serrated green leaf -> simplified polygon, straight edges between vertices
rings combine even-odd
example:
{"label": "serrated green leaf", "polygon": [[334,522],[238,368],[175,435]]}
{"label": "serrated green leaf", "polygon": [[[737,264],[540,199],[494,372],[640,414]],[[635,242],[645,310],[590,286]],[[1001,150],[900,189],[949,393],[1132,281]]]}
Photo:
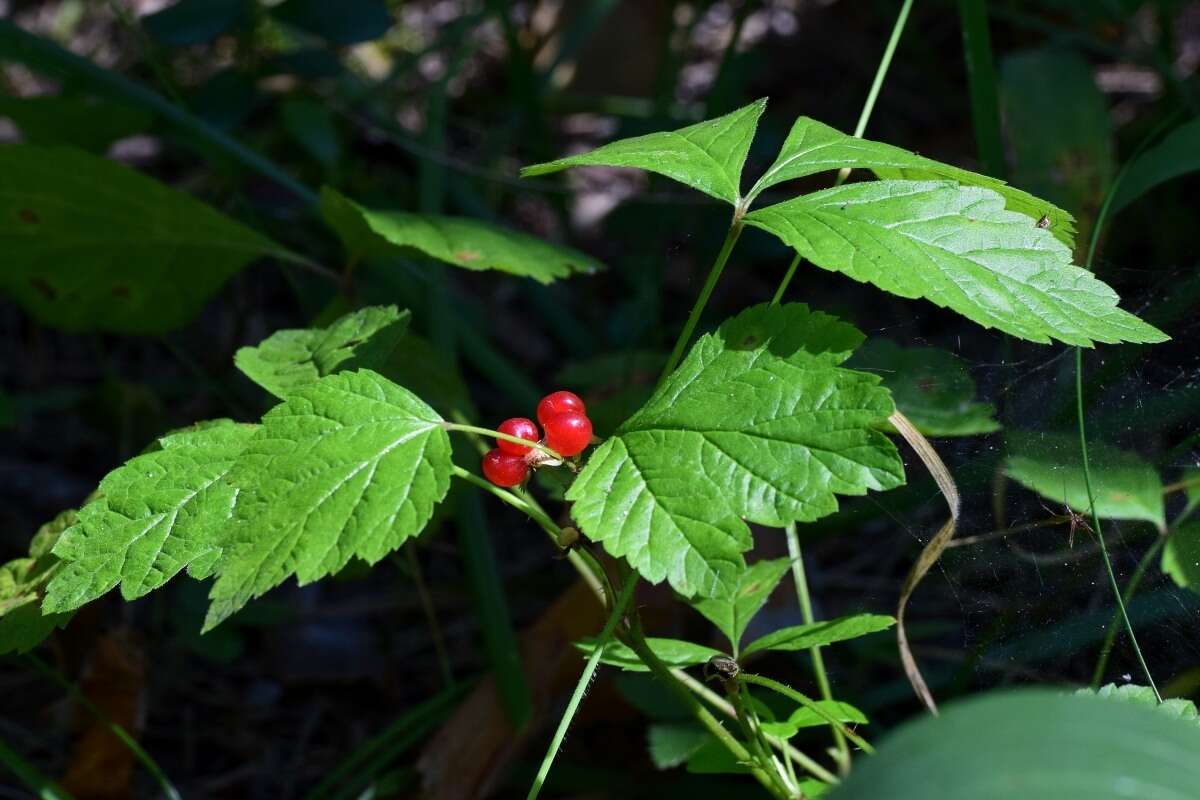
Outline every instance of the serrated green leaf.
{"label": "serrated green leaf", "polygon": [[496,270],[523,277],[529,277],[543,284],[578,273],[591,274],[604,268],[601,263],[574,249],[549,243],[527,234],[470,218],[366,209],[326,186],[321,193],[321,208],[324,219],[334,229],[352,258],[372,258],[408,248],[449,264],[473,271]]}
{"label": "serrated green leaf", "polygon": [[765,650],[784,651],[798,651],[856,638],[891,628],[895,623],[895,619],[887,615],[859,614],[830,620],[783,628],[759,638],[748,645],[743,651],[743,655]]}
{"label": "serrated green leaf", "polygon": [[[1005,475],[1053,503],[1066,505],[1085,516],[1091,514],[1078,437],[1065,435],[1011,431],[1007,438],[1009,453],[1005,463]],[[1143,520],[1153,523],[1161,530],[1166,527],[1161,480],[1153,467],[1134,454],[1101,443],[1089,442],[1088,449],[1090,473],[1097,514],[1102,518]]]}
{"label": "serrated green leaf", "polygon": [[1050,232],[1069,246],[1073,243],[1074,219],[1068,212],[995,178],[944,164],[889,144],[853,137],[811,118],[800,116],[793,125],[774,163],[756,183],[746,197],[751,201],[764,190],[782,182],[822,172],[847,168],[864,168],[872,170],[882,179],[932,180],[949,179],[962,184],[992,189],[1004,197],[1005,207],[1035,221],[1048,216]]}
{"label": "serrated green leaf", "polygon": [[228,541],[220,562],[204,628],[211,628],[247,603],[294,575],[302,585],[338,571],[355,556],[373,564],[421,531],[449,489],[452,464],[449,438],[437,413],[412,393],[369,370],[331,374],[298,391],[263,417],[262,425],[230,470],[229,483],[241,488]]}
{"label": "serrated green leaf", "polygon": [[73,613],[43,613],[41,605],[46,585],[62,567],[59,561],[51,552],[62,533],[76,522],[76,512],[68,509],[41,526],[30,542],[29,557],[16,559],[0,566],[0,655],[27,652],[41,642],[56,628],[64,627]]}
{"label": "serrated green leaf", "polygon": [[362,368],[381,369],[407,330],[411,314],[406,310],[401,312],[394,306],[372,306],[347,314],[326,327],[277,331],[257,346],[240,348],[235,355],[235,364],[247,376],[280,399],[334,372]]}
{"label": "serrated green leaf", "polygon": [[[828,725],[830,720],[810,708],[801,706],[795,709],[786,720],[762,722],[761,727],[768,735],[784,739],[791,739],[800,729]],[[830,717],[842,723],[867,724],[868,720],[862,712],[848,703],[830,700],[819,700],[813,702]]]}
{"label": "serrated green leaf", "polygon": [[673,131],[658,132],[616,141],[586,153],[526,167],[521,170],[521,177],[542,175],[577,166],[605,166],[638,168],[660,174],[734,205],[740,201],[740,181],[742,169],[760,117],[767,104],[764,98],[726,115]]}
{"label": "serrated green leaf", "polygon": [[1001,427],[994,417],[994,408],[991,404],[974,402],[975,386],[965,365],[952,353],[932,347],[903,348],[887,339],[870,339],[849,360],[848,366],[879,374],[884,385],[891,391],[897,407],[926,437],[967,436],[993,432]]}
{"label": "serrated green leaf", "polygon": [[773,560],[760,560],[738,575],[736,588],[728,597],[706,598],[693,603],[693,607],[717,626],[730,642],[736,655],[746,627],[761,608],[784,575],[788,572],[791,562],[787,557]]}
{"label": "serrated green leaf", "polygon": [[829,794],[830,800],[928,800],[932,796],[965,800],[1133,800],[1182,800],[1193,797],[1200,782],[1200,731],[1197,726],[1136,705],[1033,689],[989,694],[949,706],[938,717],[924,716],[903,726],[884,739],[875,755],[858,763],[847,779]]}
{"label": "serrated green leaf", "polygon": [[1116,189],[1110,210],[1110,216],[1115,214],[1161,184],[1186,174],[1200,170],[1200,119],[1194,119],[1177,126],[1157,144],[1145,151],[1132,162]]}
{"label": "serrated green leaf", "polygon": [[100,330],[133,334],[161,333],[186,324],[229,277],[259,256],[287,254],[275,243],[206,205],[115,162],[70,149],[12,145],[0,147],[0,252],[4,252],[5,268],[0,274],[0,289],[13,297],[38,320],[71,331]]}
{"label": "serrated green leaf", "polygon": [[1200,521],[1181,525],[1172,531],[1164,546],[1160,564],[1162,571],[1171,577],[1178,586],[1200,592]]}
{"label": "serrated green leaf", "polygon": [[185,430],[160,439],[162,448],[136,457],[107,475],[98,487],[99,496],[79,510],[77,523],[63,533],[53,552],[64,564],[47,588],[44,612],[69,612],[99,597],[120,584],[122,596],[130,601],[157,589],[183,569],[197,563],[193,571],[205,576],[219,552],[222,532],[229,521],[238,489],[223,480],[255,431],[255,427],[224,420],[218,424]]}
{"label": "serrated green leaf", "polygon": [[1143,706],[1157,711],[1167,716],[1200,725],[1200,714],[1194,702],[1185,698],[1170,698],[1160,701],[1152,687],[1133,684],[1118,685],[1110,683],[1097,689],[1083,688],[1076,690],[1075,695],[1091,696]]}
{"label": "serrated green leaf", "polygon": [[906,298],[923,298],[959,313],[985,327],[992,327],[1031,341],[1047,343],[1053,338],[1074,345],[1092,346],[1093,342],[1159,342],[1168,339],[1162,332],[1117,307],[1118,295],[1088,272],[1071,264],[1071,250],[1024,215],[1004,209],[1004,198],[989,189],[962,186],[949,182],[888,181],[847,185],[811,194],[749,213],[745,222],[774,234],[814,264]]}
{"label": "serrated green leaf", "polygon": [[[714,656],[722,654],[716,649],[683,640],[664,638],[648,637],[646,641],[651,650],[666,666],[674,668],[685,668],[706,663]],[[610,641],[601,658],[601,664],[618,667],[629,672],[649,672],[633,650],[623,643]],[[595,638],[587,638],[576,642],[574,646],[586,655],[590,655],[595,646]]]}
{"label": "serrated green leaf", "polygon": [[678,369],[658,389],[648,403],[592,455],[566,497],[574,503],[572,515],[591,540],[600,542],[613,557],[624,557],[648,582],[666,581],[685,597],[727,595],[736,589],[752,539],[746,522],[775,526],[818,519],[837,510],[836,494],[859,495],[901,485],[904,470],[892,442],[875,429],[895,408],[876,377],[838,368],[863,337],[851,326],[799,304],[751,307],[699,340]]}
{"label": "serrated green leaf", "polygon": [[650,758],[655,767],[660,770],[672,769],[684,763],[700,749],[711,736],[705,729],[694,723],[660,723],[650,725],[647,731],[647,741]]}

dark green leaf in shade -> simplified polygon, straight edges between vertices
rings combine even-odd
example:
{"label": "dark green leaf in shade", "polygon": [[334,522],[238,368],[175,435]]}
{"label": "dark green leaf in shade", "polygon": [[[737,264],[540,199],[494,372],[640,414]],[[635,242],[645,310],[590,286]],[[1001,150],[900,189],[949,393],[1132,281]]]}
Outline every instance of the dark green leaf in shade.
{"label": "dark green leaf in shade", "polygon": [[180,0],[174,4],[143,18],[140,22],[148,34],[164,44],[175,46],[186,46],[207,42],[249,20],[249,3],[255,0]]}
{"label": "dark green leaf in shade", "polygon": [[376,39],[384,35],[392,25],[392,17],[384,0],[339,0],[335,3],[328,0],[286,0],[271,10],[272,15],[277,19],[334,44],[347,45]]}
{"label": "dark green leaf in shade", "polygon": [[149,111],[115,102],[74,95],[43,95],[28,97],[0,95],[0,118],[7,117],[19,128],[23,143],[44,146],[70,146],[96,153],[103,153],[117,140],[145,131],[155,118]]}
{"label": "dark green leaf in shade", "polygon": [[62,566],[52,551],[61,534],[76,522],[76,511],[69,510],[61,513],[49,522],[41,526],[31,541],[28,556],[0,564],[0,655],[27,652],[46,638],[54,629],[66,626],[73,613],[43,613],[42,606],[46,585]]}
{"label": "dark green leaf in shade", "polygon": [[1161,556],[1161,569],[1181,587],[1200,593],[1200,522],[1190,522],[1179,526],[1170,532]]}
{"label": "dark green leaf in shade", "polygon": [[[650,637],[646,640],[649,647],[666,666],[674,668],[685,668],[706,663],[714,656],[722,654],[718,650],[684,640]],[[632,649],[620,642],[609,642],[601,658],[601,663],[632,672],[645,672],[649,671]],[[595,639],[589,638],[574,643],[585,655],[590,655],[595,646]]]}
{"label": "dark green leaf in shade", "polygon": [[1121,210],[1158,186],[1177,177],[1200,170],[1200,119],[1194,119],[1177,126],[1158,143],[1144,152],[1132,162],[1116,190],[1109,215],[1114,215]]}
{"label": "dark green leaf in shade", "polygon": [[650,725],[647,731],[647,742],[651,761],[658,770],[672,769],[683,764],[702,747],[711,736],[706,730],[695,723],[658,723]]}
{"label": "dark green leaf in shade", "polygon": [[1179,697],[1162,699],[1161,703],[1152,687],[1133,684],[1118,685],[1109,683],[1096,690],[1089,688],[1081,688],[1076,691],[1076,695],[1104,698],[1119,702],[1125,702],[1151,709],[1168,716],[1200,726],[1200,712],[1193,701]]}

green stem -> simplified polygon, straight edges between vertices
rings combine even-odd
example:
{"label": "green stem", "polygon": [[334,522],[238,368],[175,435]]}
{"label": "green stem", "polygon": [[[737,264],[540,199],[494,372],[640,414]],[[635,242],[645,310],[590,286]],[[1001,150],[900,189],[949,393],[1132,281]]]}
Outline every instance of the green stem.
{"label": "green stem", "polygon": [[35,767],[8,746],[4,741],[0,739],[0,766],[6,767],[16,778],[22,784],[40,800],[72,800],[71,796],[58,786]]}
{"label": "green stem", "polygon": [[774,296],[771,302],[772,305],[778,305],[781,301],[784,294],[795,274],[801,259],[800,253],[796,251],[783,278],[778,286]]}
{"label": "green stem", "polygon": [[[1128,603],[1138,588],[1155,556],[1160,552],[1168,537],[1164,535],[1158,537],[1152,546],[1148,549],[1139,562],[1124,591],[1124,602]],[[1120,615],[1114,615],[1109,625],[1099,658],[1095,667],[1091,684],[1092,689],[1099,689],[1104,676],[1115,641],[1116,634],[1121,622]]]}
{"label": "green stem", "polygon": [[455,682],[444,638],[432,598],[427,586],[416,550],[416,540],[410,539],[404,547],[407,565],[412,576],[433,643],[440,670],[447,688],[453,687]]}
{"label": "green stem", "polygon": [[552,449],[538,443],[490,429],[462,423],[449,423],[443,423],[444,428],[448,431],[465,432],[486,436],[514,443],[538,450],[554,460],[562,461],[563,457]]}
{"label": "green stem", "polygon": [[1121,590],[1116,577],[1101,529],[1100,519],[1096,510],[1095,501],[1091,480],[1085,429],[1082,380],[1082,348],[1075,347],[1077,417],[1082,458],[1084,481],[1093,523],[1093,529],[1120,614],[1129,637],[1133,649],[1147,681],[1157,700],[1161,703],[1162,699],[1139,645],[1132,625],[1128,616]]}
{"label": "green stem", "polygon": [[543,509],[527,502],[511,492],[495,485],[484,479],[457,465],[452,465],[452,474],[492,494],[504,502],[525,513],[541,525],[547,532],[556,537],[561,533],[561,529],[546,513]]}
{"label": "green stem", "polygon": [[[791,562],[791,568],[803,621],[807,626],[815,622],[804,563],[795,523],[790,523],[785,528],[788,551]],[[831,688],[820,647],[815,645],[809,651],[814,672],[822,698],[827,701],[833,701]],[[846,739],[837,725],[830,724],[838,754],[837,760],[839,767],[844,772],[849,768],[850,754]]]}
{"label": "green stem", "polygon": [[631,577],[626,582],[615,602],[593,650],[587,661],[570,700],[564,712],[528,794],[526,800],[536,800],[539,794],[572,720],[591,682],[607,644],[618,622],[623,615],[637,584],[637,577]]}
{"label": "green stem", "polygon": [[848,728],[814,701],[791,687],[767,677],[745,672],[741,672],[738,677],[739,681],[762,686],[775,692],[783,695],[799,703],[830,723],[839,727],[843,734],[867,753],[875,753],[874,748],[866,741]]}
{"label": "green stem", "polygon": [[629,633],[629,645],[656,678],[666,686],[703,727],[727,748],[738,762],[747,765],[751,773],[772,796],[786,800],[788,795],[782,792],[770,774],[757,764],[746,749],[675,677],[672,672],[653,652],[646,642],[639,623],[635,617]]}
{"label": "green stem", "polygon": [[961,23],[964,53],[973,124],[979,160],[984,173],[1001,179],[1005,178],[1005,165],[1001,129],[996,72],[991,44],[985,0],[959,0],[959,14]]}
{"label": "green stem", "polygon": [[181,796],[165,773],[157,763],[125,729],[100,708],[76,686],[36,656],[31,653],[25,656],[38,672],[65,690],[126,747],[145,768],[159,785],[164,795],[170,800],[181,800]]}
{"label": "green stem", "polygon": [[662,383],[678,364],[685,348],[689,342],[701,315],[724,268],[730,254],[741,232],[743,226],[740,216],[731,225],[721,248],[710,270],[706,280],[660,376],[658,383]]}

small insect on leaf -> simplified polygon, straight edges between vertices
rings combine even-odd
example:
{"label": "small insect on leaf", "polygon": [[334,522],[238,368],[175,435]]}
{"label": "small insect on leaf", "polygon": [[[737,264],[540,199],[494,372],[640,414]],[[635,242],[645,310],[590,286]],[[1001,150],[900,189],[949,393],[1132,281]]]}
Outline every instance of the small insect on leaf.
{"label": "small insect on leaf", "polygon": [[1036,227],[1040,229],[1049,229],[1051,222],[1049,215],[1043,214],[1040,218],[1035,224]]}

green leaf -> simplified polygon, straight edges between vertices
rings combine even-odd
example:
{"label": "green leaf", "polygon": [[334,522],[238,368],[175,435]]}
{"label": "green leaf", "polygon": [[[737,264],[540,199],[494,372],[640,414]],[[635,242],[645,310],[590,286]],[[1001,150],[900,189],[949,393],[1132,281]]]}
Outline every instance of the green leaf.
{"label": "green leaf", "polygon": [[685,597],[727,595],[736,590],[744,567],[743,553],[753,545],[747,522],[780,527],[792,521],[812,521],[837,510],[836,494],[853,495],[892,488],[903,483],[903,467],[892,443],[875,429],[894,411],[891,399],[876,377],[839,368],[863,336],[851,326],[799,304],[751,307],[699,340],[678,369],[658,389],[648,403],[593,453],[566,497],[574,503],[572,515],[590,539],[601,543],[613,557],[624,557],[648,582],[666,581]]}
{"label": "green leaf", "polygon": [[1177,177],[1200,170],[1200,119],[1194,119],[1177,126],[1157,144],[1141,154],[1130,165],[1116,190],[1110,210],[1110,215],[1114,215],[1158,186]]}
{"label": "green leaf", "polygon": [[651,761],[658,770],[674,769],[684,763],[702,747],[711,736],[705,729],[694,723],[659,723],[650,725],[647,731],[647,742]]}
{"label": "green leaf", "polygon": [[974,402],[976,388],[965,364],[950,352],[930,347],[903,348],[887,339],[870,339],[854,353],[847,366],[879,374],[885,387],[891,391],[897,407],[925,436],[934,437],[969,436],[997,431],[1001,426],[994,418],[994,409],[991,404]]}
{"label": "green leaf", "polygon": [[734,205],[740,202],[740,176],[758,121],[768,101],[764,98],[726,115],[670,132],[658,132],[616,141],[586,153],[526,167],[521,170],[521,177],[542,175],[577,166],[633,167],[660,174]]}
{"label": "green leaf", "polygon": [[756,615],[790,567],[791,561],[788,557],[772,560],[760,560],[738,575],[736,587],[728,597],[706,598],[693,603],[693,607],[717,626],[731,643],[734,653],[738,652],[743,634],[751,619]]}
{"label": "green leaf", "polygon": [[749,765],[740,762],[730,753],[727,747],[709,733],[704,743],[687,760],[687,772],[695,774],[749,774]]}
{"label": "green leaf", "polygon": [[1093,696],[1142,706],[1174,718],[1200,726],[1200,714],[1194,702],[1185,698],[1166,698],[1160,703],[1152,687],[1133,684],[1118,685],[1109,683],[1096,690],[1089,688],[1078,689],[1074,694],[1084,696]]}
{"label": "green leaf", "polygon": [[982,325],[1036,342],[1048,343],[1052,337],[1069,344],[1088,346],[1095,342],[1161,342],[1166,335],[1116,306],[1118,298],[1111,288],[1071,263],[1071,250],[1025,216],[1005,209],[1003,197],[988,189],[945,182],[888,181],[848,185],[814,193],[750,213],[745,222],[774,234],[815,264],[906,298],[921,297],[957,312]]}
{"label": "green leaf", "polygon": [[[829,720],[810,708],[801,706],[795,709],[786,720],[761,723],[763,731],[769,735],[790,740],[800,729],[828,725]],[[819,700],[814,703],[829,716],[842,723],[867,724],[868,720],[862,712],[848,703],[830,700]]]}
{"label": "green leaf", "polygon": [[888,629],[895,624],[895,619],[887,615],[861,614],[784,628],[766,635],[749,644],[743,651],[743,655],[765,650],[784,651],[798,651],[856,638]]}
{"label": "green leaf", "polygon": [[340,237],[351,258],[374,258],[409,248],[446,263],[473,271],[496,270],[536,280],[544,284],[578,273],[591,274],[604,268],[601,263],[573,249],[548,243],[526,234],[469,218],[366,209],[327,187],[322,190],[321,207],[324,218]]}
{"label": "green leaf", "polygon": [[100,330],[136,334],[162,333],[187,323],[230,276],[257,257],[287,253],[272,241],[201,203],[121,165],[74,150],[20,145],[0,147],[0,249],[5,255],[5,269],[0,274],[0,289],[10,294],[38,320],[72,331]]}
{"label": "green leaf", "polygon": [[332,44],[347,45],[376,39],[386,34],[392,24],[392,19],[384,0],[340,0],[336,3],[331,3],[326,0],[286,0],[271,10],[272,15],[281,21],[324,39]]}
{"label": "green leaf", "polygon": [[[722,654],[718,650],[683,640],[649,637],[646,641],[651,650],[666,666],[674,668],[684,668],[707,663],[713,657]],[[633,650],[622,643],[613,641],[608,644],[601,658],[601,663],[631,672],[649,672]],[[595,646],[595,638],[585,638],[575,643],[576,647],[589,657]]]}
{"label": "green leaf", "polygon": [[448,416],[455,411],[465,414],[469,419],[477,417],[468,387],[454,361],[427,339],[410,331],[398,343],[385,363],[376,370],[394,382],[404,386],[424,400],[441,413]]}
{"label": "green leaf", "polygon": [[284,398],[299,389],[314,383],[322,377],[339,371],[363,368],[379,369],[388,360],[397,344],[406,332],[411,315],[407,310],[401,312],[394,306],[370,306],[343,316],[327,327],[277,331],[257,346],[240,348],[235,355],[235,364],[244,374],[277,397]]}
{"label": "green leaf", "polygon": [[1171,532],[1165,543],[1161,558],[1161,569],[1173,579],[1178,586],[1200,592],[1200,521],[1181,525]]}
{"label": "green leaf", "polygon": [[936,787],[936,796],[961,800],[1122,800],[1158,798],[1178,800],[1193,797],[1200,782],[1200,730],[1194,725],[1136,705],[1069,695],[1044,689],[994,693],[947,707],[939,717],[924,716],[899,728],[882,742],[875,756],[859,761],[848,778],[828,795],[831,800],[929,800],[931,787]]}
{"label": "green leaf", "polygon": [[1001,180],[944,164],[889,144],[852,137],[809,117],[801,117],[796,120],[774,163],[756,183],[747,196],[750,202],[764,190],[782,182],[822,172],[847,168],[864,168],[873,170],[880,178],[890,179],[925,180],[949,179],[961,184],[988,188],[1003,196],[1006,208],[1037,221],[1045,215],[1049,218],[1051,232],[1067,245],[1073,244],[1074,219],[1069,213],[1008,184]]}
{"label": "green leaf", "polygon": [[173,5],[145,17],[141,22],[146,32],[164,44],[180,47],[198,44],[210,41],[219,35],[249,20],[247,0],[181,0]]}
{"label": "green leaf", "polygon": [[332,168],[340,159],[342,146],[340,136],[331,111],[327,106],[314,100],[304,99],[290,99],[282,104],[280,111],[284,127],[292,138],[310,155],[319,163],[327,168]]}
{"label": "green leaf", "polygon": [[68,509],[40,527],[31,541],[28,556],[0,565],[0,655],[27,652],[41,642],[56,628],[64,627],[74,614],[71,613],[43,613],[41,606],[46,585],[60,569],[60,562],[51,552],[62,533],[76,522],[76,512]]}
{"label": "green leaf", "polygon": [[293,394],[263,417],[261,427],[231,469],[229,483],[241,488],[205,624],[208,630],[256,597],[295,575],[302,585],[336,572],[356,556],[374,564],[422,529],[448,491],[452,466],[450,444],[441,417],[412,393],[369,370],[331,374]]}
{"label": "green leaf", "polygon": [[[1009,454],[1005,464],[1005,475],[1051,502],[1066,505],[1087,517],[1090,511],[1078,437],[1064,435],[1011,431],[1008,437]],[[1162,531],[1165,527],[1164,507],[1161,481],[1155,469],[1133,453],[1125,452],[1101,443],[1088,442],[1089,464],[1097,514],[1102,518],[1150,521]]]}
{"label": "green leaf", "polygon": [[147,130],[155,117],[146,110],[119,103],[78,96],[46,95],[23,97],[0,95],[0,117],[7,117],[17,126],[25,143],[37,145],[72,146],[93,152],[104,153],[114,141]]}
{"label": "green leaf", "polygon": [[136,457],[103,478],[96,498],[79,510],[77,523],[63,533],[53,553],[65,563],[47,589],[43,610],[47,612],[71,611],[105,594],[119,584],[125,600],[134,600],[161,586],[186,567],[205,577],[219,553],[221,534],[228,523],[238,490],[224,479],[255,431],[255,426],[223,420],[163,437],[159,442],[162,448]]}

